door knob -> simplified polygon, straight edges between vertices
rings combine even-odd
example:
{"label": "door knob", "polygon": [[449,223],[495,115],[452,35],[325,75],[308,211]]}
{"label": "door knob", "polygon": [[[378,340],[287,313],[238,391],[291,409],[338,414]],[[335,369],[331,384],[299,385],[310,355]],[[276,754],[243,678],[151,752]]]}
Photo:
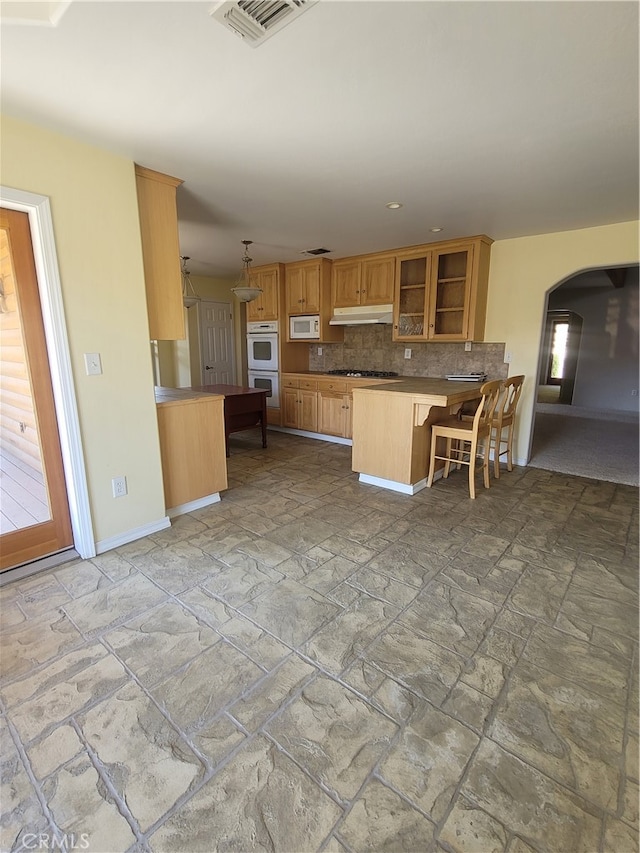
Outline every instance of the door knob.
{"label": "door knob", "polygon": [[205,369],[208,370],[215,369],[211,366],[207,366],[209,365],[205,366]]}

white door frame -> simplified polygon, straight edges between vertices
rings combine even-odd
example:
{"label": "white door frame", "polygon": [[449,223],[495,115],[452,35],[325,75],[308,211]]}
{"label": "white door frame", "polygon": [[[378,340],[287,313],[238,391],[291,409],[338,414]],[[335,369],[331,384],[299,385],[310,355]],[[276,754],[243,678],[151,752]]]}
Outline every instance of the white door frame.
{"label": "white door frame", "polygon": [[82,558],[94,557],[96,553],[78,414],[56,251],[49,197],[0,185],[0,206],[28,214],[45,334],[59,432],[75,549]]}

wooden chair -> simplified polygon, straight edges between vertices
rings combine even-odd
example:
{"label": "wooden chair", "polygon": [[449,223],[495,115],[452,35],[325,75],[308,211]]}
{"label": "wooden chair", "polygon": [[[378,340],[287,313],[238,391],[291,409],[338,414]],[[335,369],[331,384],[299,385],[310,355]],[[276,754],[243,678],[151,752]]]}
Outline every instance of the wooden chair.
{"label": "wooden chair", "polygon": [[[513,471],[512,447],[516,412],[517,405],[521,394],[524,375],[517,375],[504,380],[504,389],[502,398],[496,408],[492,421],[491,447],[493,448],[494,476],[499,479],[500,473],[500,456],[507,454],[507,471]],[[502,437],[505,429],[507,429],[506,437]],[[505,444],[505,450],[500,448]]]}
{"label": "wooden chair", "polygon": [[[478,455],[482,457],[483,480],[485,488],[489,488],[489,462],[491,431],[493,418],[503,385],[503,380],[495,380],[484,383],[480,389],[481,398],[472,419],[460,420],[457,415],[453,415],[440,422],[432,424],[432,432],[429,473],[426,486],[431,487],[433,483],[436,459],[445,460],[443,477],[448,478],[451,464],[469,466],[469,490],[471,499],[475,499],[475,484],[476,462]],[[446,439],[446,456],[436,455],[436,445],[439,438]]]}

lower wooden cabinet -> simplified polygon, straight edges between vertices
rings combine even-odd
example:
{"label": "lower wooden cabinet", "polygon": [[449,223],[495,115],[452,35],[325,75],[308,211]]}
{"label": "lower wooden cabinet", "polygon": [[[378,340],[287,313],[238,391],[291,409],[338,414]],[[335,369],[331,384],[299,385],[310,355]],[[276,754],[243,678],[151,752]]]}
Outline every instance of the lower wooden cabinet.
{"label": "lower wooden cabinet", "polygon": [[313,432],[317,432],[317,391],[289,387],[282,390],[282,426],[294,428]]}
{"label": "lower wooden cabinet", "polygon": [[352,399],[351,395],[347,393],[320,391],[318,395],[318,433],[350,438],[352,433],[351,407]]}
{"label": "lower wooden cabinet", "polygon": [[224,396],[211,394],[198,395],[177,389],[156,388],[156,397],[166,510],[177,509],[186,512],[185,505],[213,496],[227,488],[227,471],[225,451],[224,412]]}

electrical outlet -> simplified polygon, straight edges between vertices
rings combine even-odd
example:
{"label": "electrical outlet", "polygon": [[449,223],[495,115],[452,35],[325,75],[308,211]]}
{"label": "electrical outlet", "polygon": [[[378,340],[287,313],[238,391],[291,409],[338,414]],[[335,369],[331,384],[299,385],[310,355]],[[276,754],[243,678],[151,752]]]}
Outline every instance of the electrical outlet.
{"label": "electrical outlet", "polygon": [[322,346],[318,346],[317,351],[317,353],[319,356],[323,354],[323,348]]}
{"label": "electrical outlet", "polygon": [[506,351],[505,354],[504,359],[504,363],[511,363],[512,359],[512,354],[510,351]]}
{"label": "electrical outlet", "polygon": [[631,396],[638,396],[638,389],[633,389],[631,392]]}
{"label": "electrical outlet", "polygon": [[87,375],[98,375],[102,374],[101,359],[99,353],[84,353],[85,367]]}
{"label": "electrical outlet", "polygon": [[411,359],[412,355],[412,350],[409,348],[405,348],[404,353],[404,358],[407,359]]}
{"label": "electrical outlet", "polygon": [[125,476],[120,476],[112,478],[112,487],[113,497],[116,498],[126,496],[128,492],[127,487],[127,482]]}
{"label": "electrical outlet", "polygon": [[470,352],[472,349],[472,341],[465,341],[464,348],[464,349],[466,352]]}

